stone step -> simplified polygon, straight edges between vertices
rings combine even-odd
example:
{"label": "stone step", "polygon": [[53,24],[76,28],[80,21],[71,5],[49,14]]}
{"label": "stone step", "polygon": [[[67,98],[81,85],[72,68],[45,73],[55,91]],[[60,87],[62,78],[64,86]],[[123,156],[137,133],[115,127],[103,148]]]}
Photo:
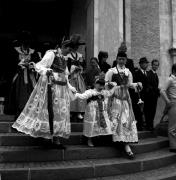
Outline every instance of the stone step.
{"label": "stone step", "polygon": [[0,115],[0,122],[14,122],[15,118],[15,116],[13,115],[7,115],[3,114],[5,115]]}
{"label": "stone step", "polygon": [[[46,141],[42,138],[33,138],[25,134],[21,133],[0,133],[0,145],[3,146],[26,146],[33,145],[33,146],[37,145],[41,145],[44,143],[45,145]],[[73,145],[80,144],[84,144],[86,143],[86,139],[82,134],[81,132],[72,132],[69,139],[62,139],[61,137],[61,142],[64,144]],[[103,136],[95,138],[94,139],[95,144],[111,144],[112,140],[112,137],[110,136]],[[155,137],[157,136],[149,131],[140,131],[142,132],[138,132],[139,139],[142,139]]]}
{"label": "stone step", "polygon": [[[107,177],[101,177],[101,180],[176,180],[176,163],[172,164],[167,166],[152,170],[146,171],[135,173],[124,175],[113,176]],[[100,180],[100,178],[89,178],[87,179],[83,179],[86,180]]]}
{"label": "stone step", "polygon": [[[107,158],[111,158],[123,156],[122,152],[120,150],[120,146],[117,146],[119,145],[107,147],[108,146],[94,147],[89,147],[85,145],[78,145],[72,146],[68,145],[65,150],[51,149],[46,149],[45,147],[37,146],[29,146],[31,147],[23,146],[1,146],[0,149],[0,162],[38,162],[42,161],[44,162],[53,161],[57,161],[64,160],[62,161],[74,160],[95,159]],[[138,144],[132,144],[132,148],[135,153],[135,154],[139,154],[153,151],[168,147],[168,139],[164,137],[156,137],[158,138],[153,138],[141,140]]]}
{"label": "stone step", "polygon": [[[17,131],[17,130],[12,128],[13,122],[0,121],[0,133],[16,133]],[[71,123],[71,131],[74,132],[82,132],[83,130],[83,123],[78,123],[74,122],[76,123]]]}
{"label": "stone step", "polygon": [[138,155],[135,160],[128,160],[124,158],[99,159],[83,160],[47,162],[19,163],[0,163],[0,171],[3,180],[17,180],[21,179],[26,180],[39,180],[37,179],[48,180],[76,180],[88,178],[92,178],[112,176],[140,172],[159,168],[175,163],[176,159],[176,153],[172,153],[167,150],[169,149],[162,149],[162,150],[141,154]]}

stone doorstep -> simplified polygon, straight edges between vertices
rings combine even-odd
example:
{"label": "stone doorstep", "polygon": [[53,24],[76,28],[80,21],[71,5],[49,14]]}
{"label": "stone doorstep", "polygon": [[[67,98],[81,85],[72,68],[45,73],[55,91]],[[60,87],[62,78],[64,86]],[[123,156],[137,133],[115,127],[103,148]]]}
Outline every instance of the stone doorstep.
{"label": "stone doorstep", "polygon": [[[144,171],[135,173],[119,175],[116,176],[102,177],[101,180],[172,180],[176,180],[176,173],[175,168],[176,170],[176,164],[172,164],[170,165],[156,169],[152,170]],[[99,178],[89,178],[87,179],[83,179],[86,180],[100,180]]]}
{"label": "stone doorstep", "polygon": [[[39,162],[46,161],[44,162],[53,161],[61,161],[78,160],[91,159],[112,158],[124,156],[120,151],[118,147],[91,147],[80,145],[77,145],[73,146],[66,146],[66,150],[49,149],[43,148],[39,146],[34,146],[29,147],[25,146],[26,147],[15,146],[5,147],[7,146],[0,147],[0,162]],[[157,137],[159,138],[154,138],[143,140],[138,144],[133,144],[132,146],[133,151],[134,149],[135,154],[139,154],[158,150],[168,147],[168,139],[163,137]]]}
{"label": "stone doorstep", "polygon": [[[13,122],[3,122],[5,121],[1,122],[0,120],[0,133],[15,133],[18,131],[14,129],[12,127]],[[74,132],[82,132],[83,130],[83,123],[71,123],[71,131]]]}
{"label": "stone doorstep", "polygon": [[19,179],[28,180],[29,174],[32,180],[36,180],[40,179],[45,180],[76,180],[86,178],[91,178],[111,176],[140,172],[159,168],[175,163],[176,159],[176,154],[168,152],[168,149],[164,149],[162,150],[156,151],[149,153],[140,154],[135,160],[128,160],[123,158],[103,159],[92,160],[68,161],[57,162],[37,163],[14,163],[0,164],[0,172],[2,175],[2,179],[9,180],[15,180]]}
{"label": "stone doorstep", "polygon": [[[0,145],[3,146],[18,146],[33,145],[33,146],[37,145],[41,145],[42,142],[44,142],[44,139],[40,138],[33,138],[29,136],[22,133],[0,133]],[[73,145],[80,144],[84,144],[86,143],[86,139],[82,134],[81,132],[73,132],[69,138],[70,139],[62,139],[61,137],[61,142],[64,144]],[[111,136],[107,136],[101,137],[103,136],[95,138],[94,137],[96,145],[98,142],[98,144],[102,142],[104,143],[108,143],[108,144],[113,141]],[[156,137],[156,135],[155,134],[148,131],[141,131],[143,132],[138,132],[139,139],[143,139]]]}

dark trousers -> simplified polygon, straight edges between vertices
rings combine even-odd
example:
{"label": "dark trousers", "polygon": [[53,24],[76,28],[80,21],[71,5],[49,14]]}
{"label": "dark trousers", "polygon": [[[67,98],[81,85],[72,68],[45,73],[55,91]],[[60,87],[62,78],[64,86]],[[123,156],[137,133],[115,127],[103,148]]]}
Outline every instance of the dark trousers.
{"label": "dark trousers", "polygon": [[156,112],[157,105],[157,101],[159,99],[155,96],[149,96],[145,101],[144,110],[146,125],[147,129],[153,129],[153,124]]}

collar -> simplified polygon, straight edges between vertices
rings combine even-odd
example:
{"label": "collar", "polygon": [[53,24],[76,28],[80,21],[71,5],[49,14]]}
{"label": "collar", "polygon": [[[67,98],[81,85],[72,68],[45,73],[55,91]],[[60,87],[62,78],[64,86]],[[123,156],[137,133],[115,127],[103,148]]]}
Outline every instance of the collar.
{"label": "collar", "polygon": [[152,69],[150,70],[155,74],[157,74],[157,72]]}

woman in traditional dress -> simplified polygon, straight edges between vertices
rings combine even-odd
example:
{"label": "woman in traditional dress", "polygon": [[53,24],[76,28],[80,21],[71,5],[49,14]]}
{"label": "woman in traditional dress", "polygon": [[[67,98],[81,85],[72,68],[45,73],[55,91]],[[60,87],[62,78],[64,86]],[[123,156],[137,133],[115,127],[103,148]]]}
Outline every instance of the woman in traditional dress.
{"label": "woman in traditional dress", "polygon": [[88,137],[88,146],[93,147],[94,145],[92,141],[92,137],[94,137],[104,135],[108,135],[112,134],[111,127],[111,123],[109,119],[107,111],[107,107],[108,97],[112,95],[114,91],[117,87],[115,86],[116,84],[114,86],[111,90],[104,90],[105,84],[105,80],[101,78],[99,78],[95,81],[94,88],[95,89],[90,89],[86,91],[82,94],[76,93],[76,97],[82,99],[87,99],[87,104],[84,117],[84,122],[83,135],[87,137]]}
{"label": "woman in traditional dress", "polygon": [[30,48],[30,44],[31,40],[30,41],[31,36],[30,36],[29,32],[24,31],[21,36],[21,45],[17,47],[14,47],[17,56],[18,62],[17,72],[13,79],[9,97],[8,96],[5,105],[5,113],[8,114],[13,114],[17,116],[20,114],[29,98],[30,95],[33,90],[34,86],[36,85],[37,79],[37,75],[33,68],[33,66],[29,63],[34,62],[38,62],[40,59],[39,54],[34,49]]}
{"label": "woman in traditional dress", "polygon": [[166,103],[166,107],[168,114],[168,119],[169,123],[168,128],[168,134],[170,145],[170,151],[172,152],[176,152],[176,64],[173,64],[172,69],[172,73],[165,83],[161,90],[161,94]]}
{"label": "woman in traditional dress", "polygon": [[129,158],[134,158],[134,155],[129,145],[129,143],[133,143],[138,142],[138,137],[135,118],[133,112],[131,101],[128,90],[128,88],[136,88],[139,84],[141,87],[141,83],[133,83],[132,73],[128,70],[130,69],[125,68],[125,65],[127,57],[125,53],[121,52],[123,53],[118,53],[117,60],[117,66],[113,68],[110,69],[106,74],[105,78],[106,82],[116,82],[119,87],[120,85],[120,89],[117,89],[114,94],[109,100],[109,115],[110,119],[113,123],[112,122],[113,126],[112,128],[113,132],[113,141],[116,142],[123,142],[125,150],[126,153]]}
{"label": "woman in traditional dress", "polygon": [[[68,69],[70,73],[69,80],[71,85],[76,88],[76,90],[80,93],[84,93],[86,89],[86,86],[83,78],[82,75],[84,67],[84,59],[82,54],[78,52],[78,49],[80,45],[84,45],[85,43],[80,40],[81,36],[79,34],[75,34],[71,36],[71,40],[73,44],[72,52],[67,56],[68,58],[68,64],[67,62]],[[76,100],[71,102],[71,105],[70,110],[72,114],[75,113],[79,119],[83,119],[83,117],[82,115],[85,111],[86,101],[84,100],[76,99]]]}
{"label": "woman in traditional dress", "polygon": [[70,127],[70,94],[72,90],[76,92],[75,88],[70,85],[68,81],[68,72],[66,64],[66,60],[65,56],[70,52],[71,48],[71,42],[68,40],[62,43],[62,47],[55,50],[51,50],[46,52],[45,56],[43,58],[40,62],[36,64],[35,68],[40,75],[41,75],[36,86],[31,95],[24,109],[12,127],[16,129],[20,132],[27,134],[33,137],[41,137],[46,139],[50,139],[54,140],[54,144],[60,144],[57,137],[68,138],[71,132]]}

